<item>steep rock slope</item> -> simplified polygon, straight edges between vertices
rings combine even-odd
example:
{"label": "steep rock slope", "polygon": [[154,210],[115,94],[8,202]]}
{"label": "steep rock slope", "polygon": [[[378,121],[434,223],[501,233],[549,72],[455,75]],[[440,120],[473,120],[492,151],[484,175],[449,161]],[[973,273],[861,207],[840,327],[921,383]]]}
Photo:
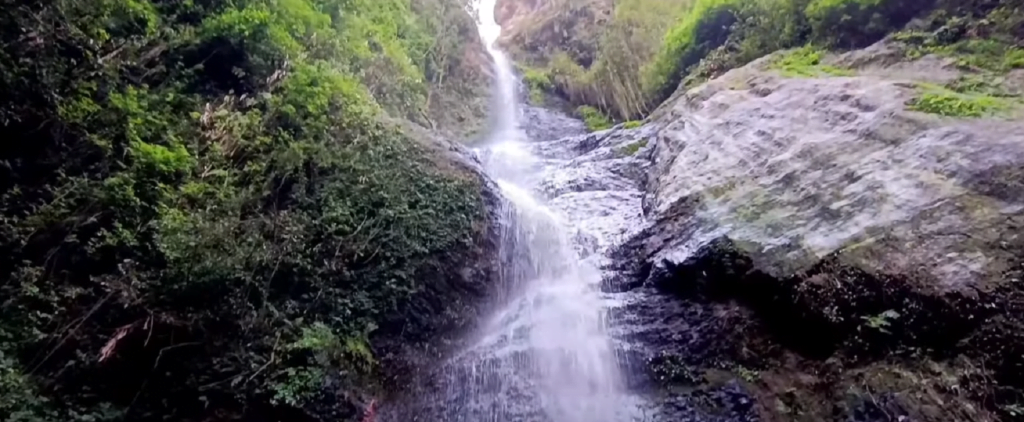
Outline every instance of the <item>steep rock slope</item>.
{"label": "steep rock slope", "polygon": [[588,66],[596,59],[597,49],[602,30],[609,19],[612,8],[612,2],[608,0],[499,0],[496,4],[496,17],[503,30],[501,42],[517,61],[528,64],[540,65],[545,64],[557,53],[566,53],[576,62]]}
{"label": "steep rock slope", "polygon": [[[666,414],[679,416],[677,400],[700,403],[740,418],[752,402],[761,420],[882,420],[949,421],[1010,420],[1021,412],[1024,293],[1020,283],[1024,253],[1024,123],[1017,98],[1001,96],[991,108],[955,110],[927,106],[938,97],[948,96],[952,105],[975,104],[979,94],[962,97],[936,87],[973,76],[957,67],[956,61],[935,56],[906,61],[899,46],[887,40],[868,49],[817,61],[805,69],[788,66],[801,51],[768,56],[688,91],[680,91],[653,114],[641,134],[654,147],[643,206],[652,226],[623,246],[619,253],[628,276],[610,284],[613,289],[633,291],[638,297],[620,316],[624,339],[641,352],[637,358],[666,393]],[[739,387],[749,398],[722,401],[707,392]],[[1012,72],[998,84],[1001,93],[1019,91]],[[946,117],[914,110],[975,117]]]}
{"label": "steep rock slope", "polygon": [[412,11],[429,22],[429,27],[436,32],[427,60],[430,64],[429,89],[425,102],[427,121],[418,123],[426,126],[452,140],[465,142],[477,140],[482,134],[487,118],[487,105],[492,81],[490,59],[479,37],[475,18],[466,12],[469,2],[462,0],[416,0],[412,2]]}

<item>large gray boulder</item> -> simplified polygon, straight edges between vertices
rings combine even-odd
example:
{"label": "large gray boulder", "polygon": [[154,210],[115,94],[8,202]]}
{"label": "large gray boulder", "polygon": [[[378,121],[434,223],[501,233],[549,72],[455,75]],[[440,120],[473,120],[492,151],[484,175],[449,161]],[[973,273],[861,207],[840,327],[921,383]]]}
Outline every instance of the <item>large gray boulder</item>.
{"label": "large gray boulder", "polygon": [[643,129],[651,147],[643,203],[649,227],[617,250],[621,287],[636,297],[619,314],[618,328],[658,383],[667,385],[665,410],[681,395],[699,402],[706,387],[737,381],[756,403],[757,415],[768,420],[994,420],[1014,407],[1012,396],[1024,384],[1024,291],[1020,284],[1024,251],[1024,125],[1019,109],[984,118],[948,118],[909,110],[907,103],[919,94],[919,83],[944,84],[963,74],[945,60],[933,56],[910,62],[880,56],[891,49],[882,44],[834,60],[858,68],[857,76],[788,79],[770,68],[770,56],[688,91],[680,91],[653,114]]}
{"label": "large gray boulder", "polygon": [[[828,255],[842,251],[842,261],[871,272],[914,274],[920,289],[951,290],[990,289],[998,285],[1018,255],[1005,245],[1019,242],[1017,228],[1024,214],[1024,120],[997,118],[969,120],[946,119],[907,110],[905,104],[917,93],[909,82],[869,76],[807,79],[784,78],[759,69],[757,63],[734,71],[691,92],[673,104],[655,122],[660,125],[649,187],[648,210],[651,217],[679,224],[699,222],[690,236],[678,236],[649,245],[661,260],[680,261],[709,240],[726,235],[749,253],[758,267],[778,277],[804,270]],[[696,204],[687,215],[669,217],[683,203]]]}

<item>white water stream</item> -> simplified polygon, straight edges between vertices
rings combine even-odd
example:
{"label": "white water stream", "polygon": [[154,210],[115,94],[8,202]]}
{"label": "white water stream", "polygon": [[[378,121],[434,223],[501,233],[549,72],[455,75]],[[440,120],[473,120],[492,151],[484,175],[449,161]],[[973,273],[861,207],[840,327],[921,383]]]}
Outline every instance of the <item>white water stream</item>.
{"label": "white water stream", "polygon": [[[634,422],[637,399],[627,393],[614,346],[606,328],[610,303],[616,302],[600,292],[602,275],[595,263],[602,258],[596,251],[618,241],[631,216],[639,216],[640,194],[610,172],[574,168],[568,164],[578,153],[582,138],[556,139],[583,132],[581,123],[562,115],[517,103],[519,83],[508,59],[495,45],[502,31],[494,19],[495,0],[478,0],[475,5],[481,37],[493,59],[495,79],[490,136],[477,151],[486,172],[496,181],[505,200],[499,215],[502,220],[499,247],[500,279],[492,281],[494,288],[505,294],[488,320],[481,321],[478,332],[468,340],[468,346],[438,365],[407,400],[387,420],[395,422]],[[576,189],[585,186],[617,186],[595,190]],[[588,177],[597,177],[602,183],[588,183]]]}
{"label": "white water stream", "polygon": [[470,376],[479,382],[448,384],[464,390],[451,392],[464,398],[465,412],[447,412],[452,420],[504,422],[518,420],[563,422],[610,422],[623,420],[623,412],[628,406],[612,344],[605,330],[605,311],[599,289],[602,274],[592,265],[580,259],[570,235],[572,228],[562,215],[548,207],[536,195],[540,158],[532,156],[528,138],[520,126],[520,109],[517,99],[517,80],[509,60],[496,44],[502,29],[495,20],[495,0],[479,0],[477,7],[481,36],[495,64],[495,90],[493,98],[491,135],[480,150],[485,169],[497,182],[507,200],[503,214],[515,222],[502,238],[503,255],[516,257],[506,267],[504,284],[512,287],[513,297],[485,326],[479,341],[460,357],[469,368]]}

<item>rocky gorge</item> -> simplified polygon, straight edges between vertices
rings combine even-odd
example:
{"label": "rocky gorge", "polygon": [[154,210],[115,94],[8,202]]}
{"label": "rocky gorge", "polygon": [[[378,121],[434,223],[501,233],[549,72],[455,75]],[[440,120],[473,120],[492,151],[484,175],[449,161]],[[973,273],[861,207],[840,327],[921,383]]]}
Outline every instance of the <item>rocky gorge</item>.
{"label": "rocky gorge", "polygon": [[535,422],[1010,421],[1024,417],[1024,34],[1024,6],[1015,0],[483,0],[255,0],[183,2],[139,0],[31,2],[4,0],[0,74],[0,173],[0,422],[193,421]]}
{"label": "rocky gorge", "polygon": [[1022,252],[1024,121],[1013,93],[1021,91],[1020,69],[994,80],[995,87],[1009,98],[999,112],[980,116],[937,115],[915,107],[924,92],[978,77],[976,72],[939,53],[908,57],[906,42],[890,36],[863,49],[817,56],[805,69],[786,66],[801,50],[780,51],[726,72],[702,84],[680,89],[642,123],[589,133],[557,112],[526,106],[521,115],[532,155],[537,156],[535,192],[569,221],[579,253],[603,269],[602,289],[609,311],[609,328],[629,390],[641,398],[636,418],[647,420],[889,421],[1012,420],[1021,415],[1022,361]]}

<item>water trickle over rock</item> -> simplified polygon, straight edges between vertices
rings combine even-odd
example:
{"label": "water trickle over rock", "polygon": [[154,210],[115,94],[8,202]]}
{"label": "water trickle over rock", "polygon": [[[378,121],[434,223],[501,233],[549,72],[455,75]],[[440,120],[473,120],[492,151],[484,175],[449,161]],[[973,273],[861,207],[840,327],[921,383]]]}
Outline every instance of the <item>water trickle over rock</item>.
{"label": "water trickle over rock", "polygon": [[637,399],[625,391],[614,345],[606,330],[608,298],[601,293],[600,252],[622,239],[629,228],[624,217],[640,218],[640,193],[634,187],[630,193],[619,191],[630,183],[615,181],[613,170],[603,171],[596,180],[574,169],[573,161],[590,148],[531,136],[561,136],[581,132],[581,123],[540,109],[524,108],[518,104],[513,73],[503,54],[492,46],[500,29],[493,22],[493,0],[480,3],[481,32],[495,60],[496,80],[493,134],[479,151],[480,161],[499,186],[505,200],[500,208],[503,219],[500,253],[502,259],[493,315],[481,321],[478,329],[451,356],[426,369],[415,386],[382,414],[387,420],[480,421],[620,422],[633,420]]}
{"label": "water trickle over rock", "polygon": [[[1024,122],[1012,115],[973,119],[946,118],[910,111],[905,104],[920,93],[914,84],[958,72],[952,67],[923,74],[920,64],[897,63],[901,71],[886,73],[873,66],[857,77],[786,78],[770,70],[770,56],[674,97],[651,117],[646,127],[652,159],[645,182],[644,209],[651,225],[616,251],[624,289],[637,296],[620,314],[621,335],[632,339],[664,389],[688,388],[689,392],[673,394],[662,408],[671,408],[681,396],[700,403],[707,387],[739,383],[754,401],[717,406],[727,414],[755,405],[759,416],[768,420],[837,418],[841,420],[940,420],[953,413],[975,420],[995,420],[993,409],[956,393],[965,379],[976,365],[1000,368],[990,374],[999,380],[972,385],[978,395],[1020,387],[1021,359],[1004,350],[1024,350],[1018,335],[1024,309],[1020,306],[1024,211]],[[864,55],[887,49],[877,46],[841,59],[873,65]],[[885,356],[915,355],[912,359],[884,361]],[[929,56],[924,63],[942,62]]]}

